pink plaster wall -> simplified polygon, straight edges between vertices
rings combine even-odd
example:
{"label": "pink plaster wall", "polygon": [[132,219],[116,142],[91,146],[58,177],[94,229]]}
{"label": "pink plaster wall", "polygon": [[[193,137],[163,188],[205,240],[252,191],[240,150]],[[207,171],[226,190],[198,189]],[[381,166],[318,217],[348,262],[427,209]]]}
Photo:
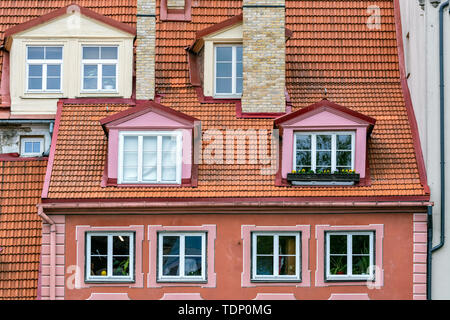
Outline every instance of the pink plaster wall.
{"label": "pink plaster wall", "polygon": [[414,241],[413,252],[413,300],[427,300],[426,291],[427,265],[426,266],[427,258],[427,214],[414,214],[413,221],[413,237]]}

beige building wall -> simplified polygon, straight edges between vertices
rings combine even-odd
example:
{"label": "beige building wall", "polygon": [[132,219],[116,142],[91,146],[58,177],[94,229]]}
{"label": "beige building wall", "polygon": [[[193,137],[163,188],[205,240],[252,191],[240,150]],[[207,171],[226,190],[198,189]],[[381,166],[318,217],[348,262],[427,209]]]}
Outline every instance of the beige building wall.
{"label": "beige building wall", "polygon": [[[433,210],[433,246],[437,245],[440,240],[441,189],[440,152],[441,142],[440,137],[440,114],[439,49],[439,9],[437,5],[446,1],[414,0],[400,0],[406,66],[409,76],[408,81],[420,134],[423,153],[427,170],[428,183],[431,190],[431,201],[435,203]],[[445,132],[446,160],[446,215],[446,222],[445,231],[447,240],[445,246],[432,254],[432,300],[450,299],[450,274],[449,270],[450,260],[450,245],[449,241],[450,223],[449,207],[450,201],[450,187],[449,183],[450,166],[450,130],[448,125]],[[447,89],[450,81],[450,16],[448,6],[444,12],[444,34],[445,84]],[[448,88],[445,92],[445,122],[450,124],[450,96]]]}
{"label": "beige building wall", "polygon": [[[13,40],[10,52],[10,70],[14,70],[10,76],[11,100],[11,111],[12,115],[33,114],[55,114],[58,99],[63,98],[98,97],[115,97],[130,98],[132,94],[133,60],[133,47],[134,35],[127,33],[84,16],[75,12],[18,34],[13,35]],[[57,45],[63,47],[62,88],[61,93],[28,93],[26,87],[26,45]],[[117,93],[83,93],[81,89],[82,78],[81,74],[82,66],[81,62],[82,54],[82,45],[117,45],[119,49],[118,58]]]}

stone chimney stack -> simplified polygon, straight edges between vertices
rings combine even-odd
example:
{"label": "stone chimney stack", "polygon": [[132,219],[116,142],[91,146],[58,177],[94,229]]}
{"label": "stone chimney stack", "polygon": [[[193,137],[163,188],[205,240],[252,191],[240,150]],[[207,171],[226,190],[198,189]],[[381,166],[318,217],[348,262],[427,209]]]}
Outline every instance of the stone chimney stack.
{"label": "stone chimney stack", "polygon": [[136,61],[136,100],[153,100],[155,95],[155,55],[156,33],[156,0],[137,0],[137,38]]}
{"label": "stone chimney stack", "polygon": [[285,112],[286,99],[285,98],[285,23],[285,0],[243,0],[243,60],[244,70],[242,104],[242,111],[246,113],[252,112],[263,113],[274,113]]}

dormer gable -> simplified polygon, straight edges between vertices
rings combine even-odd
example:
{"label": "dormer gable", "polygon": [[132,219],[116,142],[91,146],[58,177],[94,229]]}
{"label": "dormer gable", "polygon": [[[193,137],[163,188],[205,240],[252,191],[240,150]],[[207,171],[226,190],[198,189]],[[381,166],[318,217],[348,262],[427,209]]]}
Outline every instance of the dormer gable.
{"label": "dormer gable", "polygon": [[[330,174],[342,172],[354,172],[361,180],[360,184],[367,183],[368,177],[367,140],[371,133],[376,122],[374,118],[365,115],[325,99],[317,103],[274,120],[274,126],[279,129],[282,138],[281,151],[281,168],[277,183],[280,184],[288,178],[288,174],[294,172],[317,174],[325,173]],[[340,184],[329,181],[320,182],[315,181],[311,184]],[[324,181],[328,177],[321,177]]]}
{"label": "dormer gable", "polygon": [[[194,163],[194,138],[197,126],[200,126],[200,121],[193,117],[151,101],[141,105],[127,109],[123,111],[100,120],[100,124],[108,137],[108,153],[105,176],[101,186],[146,186],[162,185],[173,186],[196,186],[196,175],[197,167]],[[165,160],[165,156],[171,154],[169,160]],[[173,170],[165,175],[165,170]],[[127,141],[130,141],[130,147],[126,146]],[[131,160],[127,160],[129,155]]]}

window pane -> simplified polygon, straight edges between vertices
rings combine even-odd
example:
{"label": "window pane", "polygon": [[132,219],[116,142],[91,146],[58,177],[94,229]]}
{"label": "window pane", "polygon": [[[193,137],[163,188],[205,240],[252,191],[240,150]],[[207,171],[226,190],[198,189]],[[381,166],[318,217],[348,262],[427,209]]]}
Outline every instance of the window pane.
{"label": "window pane", "polygon": [[311,136],[309,135],[296,135],[296,144],[297,150],[311,150]]}
{"label": "window pane", "polygon": [[137,152],[124,152],[124,156],[123,165],[125,167],[137,167],[138,163],[138,157]]}
{"label": "window pane", "polygon": [[116,78],[104,77],[102,79],[102,89],[107,90],[115,90],[116,88]]}
{"label": "window pane", "polygon": [[345,256],[330,256],[330,274],[333,275],[343,275],[347,274],[347,257]]}
{"label": "window pane", "polygon": [[61,65],[48,65],[47,68],[47,76],[52,77],[60,77],[61,73]]}
{"label": "window pane", "polygon": [[216,68],[217,77],[231,77],[232,75],[232,64],[230,63],[217,63]]}
{"label": "window pane", "polygon": [[351,150],[352,144],[352,136],[350,135],[337,135],[336,138],[337,150]]}
{"label": "window pane", "polygon": [[45,57],[46,59],[61,60],[62,58],[62,47],[46,47],[45,53]]}
{"label": "window pane", "polygon": [[125,136],[124,139],[124,151],[133,151],[137,152],[138,150],[138,137],[136,136]]}
{"label": "window pane", "polygon": [[156,170],[157,162],[157,136],[148,136],[143,138],[143,181],[157,181],[157,168]]}
{"label": "window pane", "polygon": [[117,54],[118,48],[116,47],[102,47],[101,50],[101,59],[117,59]]}
{"label": "window pane", "polygon": [[330,235],[329,239],[330,241],[330,253],[333,254],[346,254],[347,252],[347,235]]}
{"label": "window pane", "polygon": [[186,236],[185,239],[185,254],[188,255],[202,255],[202,237],[200,236]]}
{"label": "window pane", "polygon": [[91,236],[91,254],[94,255],[106,255],[107,253],[108,241],[108,237],[106,236]]}
{"label": "window pane", "polygon": [[162,139],[162,150],[165,151],[176,151],[177,143],[177,138],[174,136],[163,136]]}
{"label": "window pane", "polygon": [[257,259],[256,272],[257,275],[273,275],[273,258],[272,256],[268,257],[264,256],[263,257],[259,256],[255,259]]}
{"label": "window pane", "polygon": [[179,257],[163,257],[163,275],[174,276],[178,276],[179,274]]}
{"label": "window pane", "polygon": [[47,81],[47,90],[60,90],[60,78],[48,78]]}
{"label": "window pane", "polygon": [[129,255],[130,253],[130,237],[128,236],[113,236],[113,255]]}
{"label": "window pane", "polygon": [[279,254],[282,255],[288,254],[289,255],[295,255],[296,253],[296,237],[294,236],[279,236]]}
{"label": "window pane", "polygon": [[113,257],[113,275],[116,276],[128,276],[130,275],[129,271],[130,257]]}
{"label": "window pane", "polygon": [[98,73],[98,70],[97,65],[84,65],[84,77],[97,77]]}
{"label": "window pane", "polygon": [[157,178],[157,171],[156,166],[154,167],[144,167],[143,170],[143,178],[142,176],[143,181],[150,182],[156,182]]}
{"label": "window pane", "polygon": [[236,66],[236,77],[238,77],[242,78],[243,74],[243,64],[241,63],[237,63]]}
{"label": "window pane", "polygon": [[83,82],[84,89],[91,90],[96,90],[97,88],[97,79],[95,78],[85,78]]}
{"label": "window pane", "polygon": [[42,77],[43,72],[43,66],[41,65],[29,65],[29,76],[32,77]]}
{"label": "window pane", "polygon": [[337,151],[336,154],[336,166],[343,167],[351,167],[352,154],[351,151]]}
{"label": "window pane", "polygon": [[319,151],[317,152],[316,153],[316,160],[317,170],[323,170],[327,169],[330,170],[331,168],[331,151]]}
{"label": "window pane", "polygon": [[161,180],[164,181],[170,182],[175,181],[177,180],[176,173],[176,167],[162,167],[161,172]]}
{"label": "window pane", "polygon": [[116,75],[116,65],[102,65],[103,71],[103,76],[110,77],[115,77]]}
{"label": "window pane", "polygon": [[217,78],[216,81],[216,92],[219,93],[232,93],[232,79],[230,78]]}
{"label": "window pane", "polygon": [[236,59],[239,63],[240,62],[242,61],[243,53],[243,47],[241,46],[237,46],[236,49]]}
{"label": "window pane", "polygon": [[123,180],[126,181],[137,181],[137,168],[130,167],[128,168],[124,168],[123,171]]}
{"label": "window pane", "polygon": [[99,59],[100,55],[99,54],[99,47],[83,47],[83,59]]}
{"label": "window pane", "polygon": [[31,142],[25,142],[25,153],[33,153],[33,143]]}
{"label": "window pane", "polygon": [[185,275],[188,276],[201,276],[202,272],[202,261],[201,257],[186,257],[185,260]]}
{"label": "window pane", "polygon": [[107,257],[105,256],[101,256],[99,257],[91,257],[91,275],[94,276],[107,276]]}
{"label": "window pane", "polygon": [[236,81],[236,93],[242,93],[243,83],[243,79],[241,78],[237,78]]}
{"label": "window pane", "polygon": [[42,78],[30,78],[29,81],[29,89],[32,90],[42,90]]}
{"label": "window pane", "polygon": [[44,47],[28,47],[28,59],[44,59]]}
{"label": "window pane", "polygon": [[331,135],[317,135],[316,138],[316,144],[317,150],[331,150],[331,144],[332,140]]}
{"label": "window pane", "polygon": [[352,238],[353,242],[352,247],[352,253],[355,254],[369,254],[370,252],[370,236],[368,235],[353,235]]}
{"label": "window pane", "polygon": [[34,142],[32,143],[33,147],[33,153],[39,153],[41,149],[41,143],[39,142]]}
{"label": "window pane", "polygon": [[296,166],[297,170],[305,169],[308,170],[311,168],[311,152],[309,151],[298,151],[296,154]]}
{"label": "window pane", "polygon": [[370,263],[370,257],[368,256],[353,256],[352,259],[352,274],[355,275],[368,275],[370,270],[369,271]]}
{"label": "window pane", "polygon": [[217,59],[215,60],[220,61],[232,61],[232,47],[217,47],[216,49]]}
{"label": "window pane", "polygon": [[163,255],[179,255],[179,236],[164,236],[163,239]]}
{"label": "window pane", "polygon": [[257,236],[257,254],[273,254],[274,250],[273,249],[273,236]]}
{"label": "window pane", "polygon": [[296,257],[294,256],[281,256],[279,260],[279,275],[296,275]]}

